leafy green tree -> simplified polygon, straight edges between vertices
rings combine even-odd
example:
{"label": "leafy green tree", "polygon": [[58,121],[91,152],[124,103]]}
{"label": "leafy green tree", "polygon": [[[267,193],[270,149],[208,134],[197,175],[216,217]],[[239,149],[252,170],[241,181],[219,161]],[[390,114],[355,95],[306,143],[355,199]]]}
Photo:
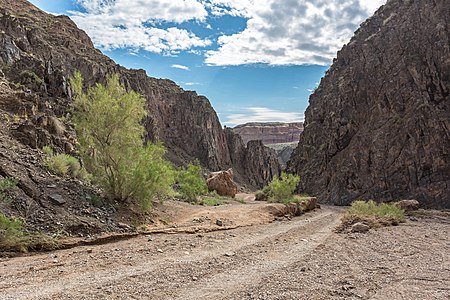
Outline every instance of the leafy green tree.
{"label": "leafy green tree", "polygon": [[144,210],[148,210],[154,198],[167,196],[174,181],[174,174],[172,166],[164,158],[165,149],[162,145],[149,143],[145,146],[143,140],[144,128],[141,122],[146,115],[144,97],[133,91],[127,92],[121,84],[117,75],[109,77],[105,86],[101,84],[89,88],[85,94],[83,90],[83,79],[80,73],[76,72],[70,81],[71,86],[74,96],[74,105],[75,109],[74,122],[80,146],[80,151],[86,168],[94,177],[94,181],[103,187],[109,198],[124,202],[134,199],[138,201]]}
{"label": "leafy green tree", "polygon": [[183,198],[189,201],[196,201],[199,196],[204,195],[208,193],[208,188],[205,179],[203,178],[201,166],[198,164],[194,164],[190,163],[187,168],[187,169],[179,171],[177,180],[179,184],[180,188],[180,193]]}

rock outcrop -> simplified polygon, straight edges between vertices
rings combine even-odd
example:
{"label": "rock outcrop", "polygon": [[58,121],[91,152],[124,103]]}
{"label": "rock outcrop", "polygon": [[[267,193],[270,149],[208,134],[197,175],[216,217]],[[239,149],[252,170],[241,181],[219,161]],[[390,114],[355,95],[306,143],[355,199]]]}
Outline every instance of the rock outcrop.
{"label": "rock outcrop", "polygon": [[305,130],[287,168],[301,175],[300,190],[319,197],[322,202],[345,205],[356,199],[374,199],[378,201],[388,201],[406,199],[417,199],[423,207],[450,208],[450,2],[446,0],[390,0],[358,29],[351,41],[339,52],[336,59],[310,100],[310,105],[306,112]]}
{"label": "rock outcrop", "polygon": [[260,140],[252,141],[248,141],[246,148],[241,137],[235,133],[229,128],[225,128],[225,133],[231,158],[232,164],[237,173],[235,177],[238,182],[243,182],[245,178],[250,187],[262,188],[269,183],[270,183],[274,176],[278,176],[281,172],[281,168],[279,164],[275,150],[265,147]]}
{"label": "rock outcrop", "polygon": [[[23,103],[3,102],[3,107],[9,112],[26,116],[26,122],[15,126],[12,130],[15,137],[25,144],[35,148],[40,148],[45,145],[51,145],[61,151],[72,151],[74,143],[73,134],[69,128],[60,134],[61,138],[56,139],[46,133],[56,128],[53,120],[58,120],[70,113],[71,95],[68,78],[78,69],[84,77],[86,86],[104,82],[109,75],[118,74],[126,88],[135,90],[146,98],[148,116],[145,122],[147,139],[153,141],[162,141],[168,150],[167,158],[179,166],[198,159],[204,168],[214,171],[234,167],[232,156],[237,155],[230,152],[229,141],[208,99],[192,91],[184,91],[172,81],[148,77],[144,70],[131,70],[123,68],[94,48],[90,38],[82,31],[66,16],[54,16],[43,12],[24,0],[0,0],[0,68],[6,79],[26,94]],[[271,161],[272,165],[264,164],[257,170],[251,166],[263,161],[270,151],[259,147],[253,155],[246,155],[244,159],[252,159],[256,161],[246,161],[237,170],[239,182],[251,187],[257,187],[265,183],[273,174],[270,170],[278,167],[277,162]],[[235,149],[238,153],[248,151],[244,149]]]}
{"label": "rock outcrop", "polygon": [[303,130],[303,123],[299,122],[293,123],[271,123],[249,123],[237,126],[232,129],[233,131],[241,136],[243,140],[244,144],[246,144],[250,141],[255,140],[261,140],[265,146],[266,145],[284,143],[298,142],[300,135]]}

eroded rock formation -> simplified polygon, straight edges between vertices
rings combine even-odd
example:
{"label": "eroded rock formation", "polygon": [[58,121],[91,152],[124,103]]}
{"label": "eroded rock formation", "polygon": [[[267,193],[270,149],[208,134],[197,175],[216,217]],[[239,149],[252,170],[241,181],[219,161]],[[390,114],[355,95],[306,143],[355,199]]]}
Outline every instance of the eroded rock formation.
{"label": "eroded rock formation", "polygon": [[348,45],[344,46],[314,94],[310,98],[310,105],[306,112],[305,129],[300,139],[299,145],[294,152],[288,168],[301,176],[301,191],[318,196],[322,202],[345,205],[356,199],[371,199],[387,201],[406,199],[416,199],[425,207],[450,208],[450,6],[450,2],[446,0],[391,0],[362,25]]}

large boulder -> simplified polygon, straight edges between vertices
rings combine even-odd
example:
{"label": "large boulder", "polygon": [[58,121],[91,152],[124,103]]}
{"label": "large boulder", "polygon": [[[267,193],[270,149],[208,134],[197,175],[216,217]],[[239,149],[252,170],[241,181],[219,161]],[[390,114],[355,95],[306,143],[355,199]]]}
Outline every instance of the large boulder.
{"label": "large boulder", "polygon": [[231,168],[226,171],[213,172],[208,175],[207,184],[209,191],[215,191],[221,196],[229,196],[234,198],[238,190],[236,183],[233,180],[233,171]]}

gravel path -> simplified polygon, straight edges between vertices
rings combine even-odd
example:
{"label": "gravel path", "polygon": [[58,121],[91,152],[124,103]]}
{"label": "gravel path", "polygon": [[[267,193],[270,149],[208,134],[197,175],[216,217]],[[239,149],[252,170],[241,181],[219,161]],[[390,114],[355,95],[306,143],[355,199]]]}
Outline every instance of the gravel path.
{"label": "gravel path", "polygon": [[233,230],[198,234],[184,234],[144,236],[120,242],[90,247],[81,247],[44,254],[0,260],[0,299],[216,299],[450,299],[450,243],[449,239],[450,221],[448,217],[424,218],[395,227],[373,230],[366,234],[337,234],[332,231],[338,223],[342,213],[341,208],[323,207],[323,209],[287,221],[275,222],[265,225],[238,228]]}

